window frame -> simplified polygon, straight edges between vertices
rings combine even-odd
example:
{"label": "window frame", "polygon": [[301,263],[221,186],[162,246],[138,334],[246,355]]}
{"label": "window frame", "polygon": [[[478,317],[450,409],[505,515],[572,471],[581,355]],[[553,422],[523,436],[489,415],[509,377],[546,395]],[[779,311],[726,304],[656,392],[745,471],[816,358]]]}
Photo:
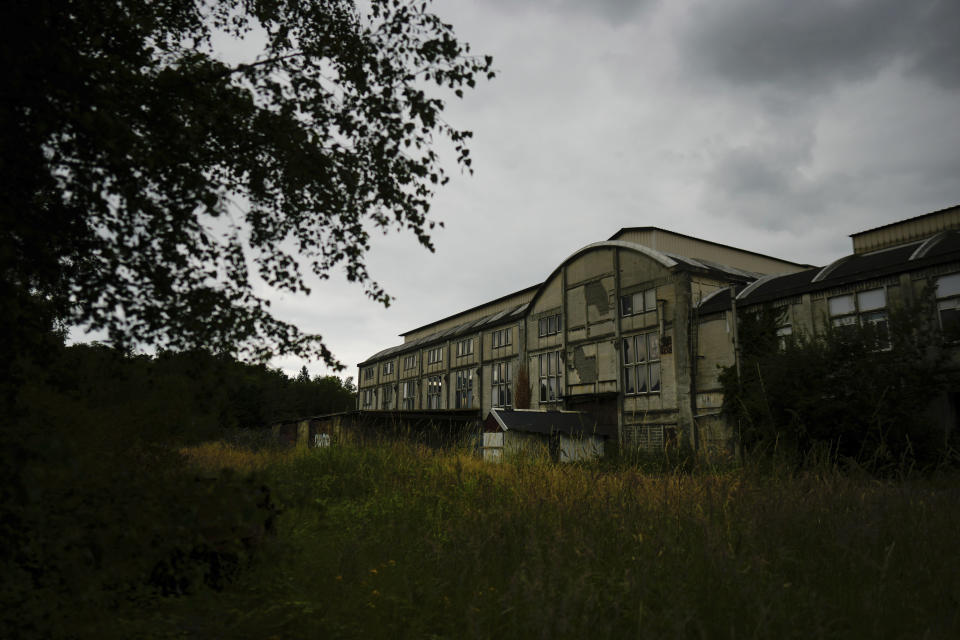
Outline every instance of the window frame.
{"label": "window frame", "polygon": [[376,396],[375,389],[371,387],[362,390],[361,401],[361,408],[364,409],[370,408],[374,406],[376,401]]}
{"label": "window frame", "polygon": [[[622,387],[625,396],[647,396],[661,394],[663,384],[661,351],[660,347],[661,337],[658,331],[650,331],[631,334],[621,338],[621,365],[623,374]],[[643,374],[643,389],[639,386],[641,370]],[[640,358],[639,347],[643,345],[643,357]],[[653,371],[657,371],[654,379]]]}
{"label": "window frame", "polygon": [[430,365],[444,362],[443,361],[443,355],[444,347],[440,346],[428,350],[427,364]]}
{"label": "window frame", "polygon": [[[656,287],[652,287],[627,294],[624,294],[619,297],[620,305],[620,313],[621,317],[628,317],[656,311],[658,306],[657,302]],[[635,303],[638,299],[643,305],[643,309],[637,309]],[[625,303],[629,301],[630,309],[628,312]],[[652,307],[650,304],[652,299]]]}
{"label": "window frame", "polygon": [[401,410],[411,410],[416,408],[416,380],[409,380],[401,382]]}
{"label": "window frame", "polygon": [[416,368],[417,364],[417,354],[412,354],[403,357],[403,370],[406,371]]}
{"label": "window frame", "polygon": [[553,350],[537,354],[538,361],[539,403],[544,404],[559,402],[563,401],[563,378],[562,374],[563,358],[561,350]]}
{"label": "window frame", "polygon": [[455,409],[467,409],[472,408],[473,402],[473,367],[466,367],[468,368],[458,369],[455,373]]}
{"label": "window frame", "polygon": [[512,366],[513,360],[504,360],[491,363],[491,408],[508,408],[512,407],[512,385],[513,381],[512,374]]}
{"label": "window frame", "polygon": [[388,384],[382,386],[383,392],[381,395],[382,406],[380,407],[384,410],[392,410],[393,407],[389,406],[393,403],[392,385]]}
{"label": "window frame", "polygon": [[429,376],[427,379],[427,409],[442,409],[443,380],[443,376],[439,375],[434,376]]}
{"label": "window frame", "polygon": [[459,358],[473,355],[474,351],[474,338],[470,336],[470,338],[459,340],[456,347],[456,357]]}
{"label": "window frame", "polygon": [[382,375],[386,376],[394,374],[394,362],[393,360],[383,363],[382,368]]}
{"label": "window frame", "polygon": [[490,339],[491,349],[499,349],[513,345],[512,344],[512,326],[494,330],[490,332]]}
{"label": "window frame", "polygon": [[[950,333],[947,337],[951,342],[955,342],[960,336],[960,272],[956,273],[946,274],[937,277],[934,283],[935,296],[937,305],[937,319],[941,332],[945,334]],[[941,293],[941,283],[947,279],[952,279],[957,286],[955,291]],[[957,317],[949,322],[949,326],[944,324],[944,311],[951,312]]]}
{"label": "window frame", "polygon": [[[863,328],[867,323],[882,328],[877,330],[878,339],[889,348],[889,307],[888,290],[886,286],[878,287],[831,296],[827,297],[827,311],[829,316],[831,327],[838,328],[855,325]],[[863,301],[868,295],[879,292],[882,294],[883,302],[882,306],[867,306]],[[834,313],[833,303],[849,297],[852,305],[839,313]]]}
{"label": "window frame", "polygon": [[562,332],[562,314],[558,313],[541,315],[538,319],[538,337],[542,338],[556,335]]}

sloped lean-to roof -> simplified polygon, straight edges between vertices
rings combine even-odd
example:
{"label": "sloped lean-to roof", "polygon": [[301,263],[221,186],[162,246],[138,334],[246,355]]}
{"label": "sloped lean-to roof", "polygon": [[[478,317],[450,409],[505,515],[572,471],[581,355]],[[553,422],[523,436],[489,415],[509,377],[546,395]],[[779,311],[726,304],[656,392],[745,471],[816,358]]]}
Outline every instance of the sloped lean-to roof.
{"label": "sloped lean-to roof", "polygon": [[380,351],[361,362],[358,366],[363,366],[386,357],[403,353],[410,353],[429,345],[442,342],[450,338],[474,332],[478,329],[522,317],[528,307],[526,303],[508,309],[499,311],[480,318],[463,323]]}
{"label": "sloped lean-to roof", "polygon": [[502,430],[549,435],[556,434],[574,435],[593,435],[606,436],[615,435],[601,425],[597,425],[589,415],[584,413],[571,411],[549,411],[506,409],[495,409],[491,410],[489,415]]}

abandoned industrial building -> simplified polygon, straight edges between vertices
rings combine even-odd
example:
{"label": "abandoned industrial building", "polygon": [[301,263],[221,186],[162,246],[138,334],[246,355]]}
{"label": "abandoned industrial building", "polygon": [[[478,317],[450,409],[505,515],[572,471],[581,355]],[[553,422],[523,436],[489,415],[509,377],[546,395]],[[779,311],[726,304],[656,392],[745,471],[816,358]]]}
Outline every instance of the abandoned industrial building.
{"label": "abandoned industrial building", "polygon": [[[555,415],[558,435],[579,431],[588,438],[612,441],[621,446],[655,449],[683,440],[698,450],[722,449],[731,445],[732,431],[721,414],[720,367],[733,365],[736,352],[736,315],[768,304],[781,310],[778,333],[815,332],[827,322],[836,325],[863,323],[884,324],[890,307],[915,296],[927,285],[936,287],[940,321],[943,326],[960,323],[960,205],[853,234],[853,252],[822,268],[793,262],[652,227],[623,228],[608,239],[575,250],[543,282],[401,334],[403,343],[379,352],[359,364],[358,407],[361,413],[471,412],[490,435],[537,425],[528,431],[541,434],[549,417],[508,417],[511,410],[527,409]],[[489,447],[505,447],[503,435],[483,438]],[[569,411],[581,416],[572,429]]]}

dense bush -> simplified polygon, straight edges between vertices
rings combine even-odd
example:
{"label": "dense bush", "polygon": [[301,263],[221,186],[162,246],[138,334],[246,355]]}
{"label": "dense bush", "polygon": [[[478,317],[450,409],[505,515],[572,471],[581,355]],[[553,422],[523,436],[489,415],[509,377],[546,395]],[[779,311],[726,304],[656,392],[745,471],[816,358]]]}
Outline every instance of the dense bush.
{"label": "dense bush", "polygon": [[792,335],[782,343],[776,333],[775,311],[769,309],[741,315],[739,329],[742,348],[739,380],[735,366],[728,367],[720,374],[725,393],[724,412],[738,423],[743,445],[750,451],[773,451],[802,458],[820,450],[880,469],[905,463],[929,464],[942,459],[949,449],[946,432],[929,416],[930,403],[945,390],[956,387],[957,375],[951,363],[950,350],[936,324],[932,297],[925,295],[915,302],[890,310],[888,330],[874,325],[834,327],[827,324],[815,335]]}
{"label": "dense bush", "polygon": [[266,541],[277,512],[268,487],[256,475],[210,470],[198,476],[177,451],[182,444],[220,437],[235,427],[265,427],[266,421],[351,407],[353,394],[338,378],[291,380],[280,372],[237,362],[227,357],[198,353],[135,356],[97,345],[58,346],[52,339],[44,357],[18,361],[19,379],[3,385],[7,400],[0,442],[0,637],[87,635],[82,630],[129,603],[223,586],[237,575]]}

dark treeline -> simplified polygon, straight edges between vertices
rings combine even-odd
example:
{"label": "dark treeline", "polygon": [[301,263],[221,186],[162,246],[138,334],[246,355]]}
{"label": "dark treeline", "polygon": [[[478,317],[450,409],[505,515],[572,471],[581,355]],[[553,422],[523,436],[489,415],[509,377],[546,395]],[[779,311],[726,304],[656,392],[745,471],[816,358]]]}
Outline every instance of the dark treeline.
{"label": "dark treeline", "polygon": [[56,412],[57,406],[69,412],[69,416],[49,416],[89,429],[108,424],[115,429],[139,440],[182,443],[220,437],[227,430],[264,428],[276,421],[347,410],[355,407],[353,381],[331,376],[310,378],[305,367],[295,379],[276,369],[240,362],[228,355],[218,355],[202,352],[162,353],[156,356],[127,354],[102,344],[82,344],[62,348],[42,374],[28,382],[27,396],[33,410]]}

